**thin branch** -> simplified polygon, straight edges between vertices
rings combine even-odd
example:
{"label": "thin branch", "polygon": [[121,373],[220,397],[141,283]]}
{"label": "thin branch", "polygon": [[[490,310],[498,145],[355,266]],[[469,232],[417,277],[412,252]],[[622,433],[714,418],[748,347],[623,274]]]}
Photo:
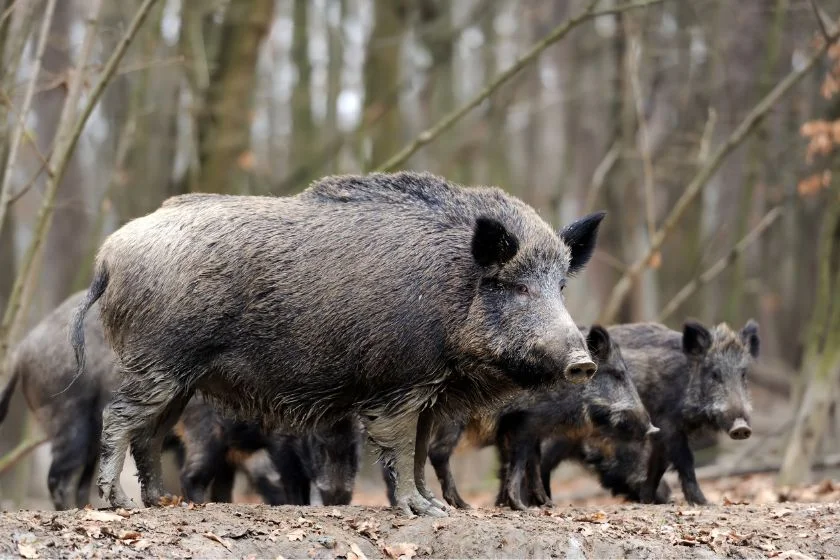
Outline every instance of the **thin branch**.
{"label": "thin branch", "polygon": [[32,176],[28,182],[17,192],[9,197],[7,204],[7,207],[11,207],[36,184],[38,178],[44,170],[48,168],[48,162],[44,160],[36,172]]}
{"label": "thin branch", "polygon": [[621,141],[615,140],[596,168],[591,179],[589,188],[587,190],[587,197],[584,206],[583,214],[588,214],[593,210],[598,197],[608,175],[617,162],[621,153]]}
{"label": "thin branch", "polygon": [[[41,170],[46,168],[49,175],[52,175],[52,171],[49,167],[49,157],[41,151],[28,128],[24,126],[23,129],[23,134],[39,160],[42,166]],[[24,122],[23,116],[15,111],[13,102],[6,92],[0,89],[0,100],[5,103],[12,115],[20,119],[20,123],[23,124]],[[9,171],[8,164],[10,160],[7,160],[7,171]]]}
{"label": "thin branch", "polygon": [[829,32],[821,10],[817,4],[816,0],[810,0],[810,4],[813,12],[818,24],[818,26],[824,39],[827,43],[831,43],[831,35]]}
{"label": "thin branch", "polygon": [[[20,269],[16,277],[0,327],[0,360],[5,355],[9,342],[9,335],[21,309],[21,296],[50,225],[56,193],[69,161],[86,122],[99,100],[107,85],[156,0],[144,0],[131,23],[106,64],[105,68],[90,92],[81,114],[75,123],[67,122],[68,134],[61,130],[61,124],[57,135],[58,139],[54,148],[51,160],[54,175],[48,179],[44,201],[38,212],[32,240],[22,260]],[[72,92],[76,86],[80,90],[85,78],[84,71],[76,73],[74,82],[68,95],[67,104],[73,100]],[[86,49],[92,47],[92,37],[88,46],[87,37],[81,51],[79,67],[83,68],[89,53]],[[90,22],[90,37],[94,35],[96,20]],[[98,9],[93,13],[98,15]]]}
{"label": "thin branch", "polygon": [[443,133],[453,126],[462,118],[488,98],[502,85],[539,57],[543,51],[560,40],[573,29],[579,25],[593,18],[603,15],[615,14],[634,9],[646,7],[664,2],[666,0],[641,0],[603,10],[595,11],[598,0],[591,0],[583,11],[557,27],[543,39],[535,44],[526,54],[521,57],[509,68],[499,74],[473,98],[461,107],[452,111],[430,128],[423,131],[410,143],[385,162],[376,168],[376,171],[391,171],[401,166],[415,153],[424,146],[430,143]]}
{"label": "thin branch", "polygon": [[728,267],[782,215],[782,206],[776,206],[767,213],[752,230],[739,241],[722,257],[704,272],[684,286],[663,308],[658,317],[658,321],[662,322],[672,314],[692,295],[699,289],[710,282]]}
{"label": "thin branch", "polygon": [[[2,232],[11,193],[11,170],[15,166],[20,145],[26,126],[26,120],[34,95],[37,80],[39,75],[52,21],[53,12],[56,5],[56,0],[48,0],[43,17],[38,39],[31,77],[24,96],[23,104],[14,129],[8,156],[0,184],[0,230]],[[8,106],[12,107],[11,100],[7,100]]]}
{"label": "thin branch", "polygon": [[14,0],[4,11],[0,17],[0,25],[3,25],[7,19],[11,16],[19,1],[20,0]]}
{"label": "thin branch", "polygon": [[667,238],[690,205],[699,194],[724,161],[753,131],[780,99],[784,96],[805,76],[810,72],[832,44],[840,35],[834,34],[831,41],[826,42],[801,68],[790,73],[769,92],[749,113],[723,144],[718,148],[689,184],[653,238],[646,254],[633,263],[612,290],[609,299],[598,320],[603,324],[609,324],[614,321],[620,307],[637,277],[644,271],[651,259],[661,248]]}
{"label": "thin branch", "polygon": [[47,441],[46,437],[41,436],[39,437],[33,437],[23,440],[19,444],[0,459],[0,476],[12,468],[22,459],[36,448]]}
{"label": "thin branch", "polygon": [[639,76],[639,61],[641,57],[642,45],[638,37],[634,37],[631,41],[631,47],[629,61],[630,78],[639,130],[638,149],[642,162],[644,182],[644,196],[646,220],[648,239],[652,238],[656,231],[654,204],[654,173],[651,153],[650,140],[643,104],[641,86]]}
{"label": "thin branch", "polygon": [[697,158],[697,162],[702,165],[708,160],[712,137],[717,120],[717,113],[714,108],[710,107],[708,111],[708,116],[700,142]]}

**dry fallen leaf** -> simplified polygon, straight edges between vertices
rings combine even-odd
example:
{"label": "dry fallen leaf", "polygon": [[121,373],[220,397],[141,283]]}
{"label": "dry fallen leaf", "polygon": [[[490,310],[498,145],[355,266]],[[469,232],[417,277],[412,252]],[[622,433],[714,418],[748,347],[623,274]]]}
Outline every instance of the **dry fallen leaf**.
{"label": "dry fallen leaf", "polygon": [[726,496],[724,496],[723,501],[723,505],[727,506],[738,505],[748,505],[748,502],[744,501],[734,501],[730,499]]}
{"label": "dry fallen leaf", "polygon": [[594,513],[585,515],[574,519],[574,521],[582,522],[597,523],[607,523],[608,521],[606,513],[602,511],[599,511]]}
{"label": "dry fallen leaf", "polygon": [[109,522],[118,521],[123,521],[124,517],[118,514],[105,511],[95,510],[86,510],[83,519],[89,521]]}
{"label": "dry fallen leaf", "polygon": [[367,560],[366,554],[364,554],[356,543],[350,543],[350,547],[351,551],[347,555],[347,560]]}
{"label": "dry fallen leaf", "polygon": [[404,542],[384,547],[384,552],[389,558],[406,559],[410,560],[412,558],[417,555],[418,544]]}
{"label": "dry fallen leaf", "polygon": [[296,541],[303,541],[306,534],[303,529],[297,529],[290,532],[286,535],[287,539],[291,542]]}
{"label": "dry fallen leaf", "polygon": [[148,549],[152,544],[151,540],[145,539],[140,539],[134,542],[132,546],[137,550],[142,551]]}
{"label": "dry fallen leaf", "polygon": [[209,539],[219,543],[227,549],[230,550],[230,544],[220,537],[212,532],[208,532],[202,535]]}
{"label": "dry fallen leaf", "polygon": [[28,559],[35,559],[40,558],[34,545],[28,544],[18,543],[18,552],[21,557]]}
{"label": "dry fallen leaf", "polygon": [[115,511],[116,514],[124,518],[128,518],[132,515],[130,511],[123,508],[117,508]]}
{"label": "dry fallen leaf", "polygon": [[689,517],[693,516],[697,516],[700,514],[700,510],[686,510],[678,511],[677,514],[679,516]]}
{"label": "dry fallen leaf", "polygon": [[341,518],[342,516],[341,512],[337,509],[332,509],[331,511],[326,514],[326,515],[330,517]]}

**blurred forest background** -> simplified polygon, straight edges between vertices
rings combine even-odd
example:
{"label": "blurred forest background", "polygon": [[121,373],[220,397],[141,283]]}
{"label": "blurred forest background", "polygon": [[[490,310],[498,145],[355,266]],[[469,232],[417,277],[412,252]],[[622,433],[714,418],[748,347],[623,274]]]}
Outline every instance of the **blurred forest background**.
{"label": "blurred forest background", "polygon": [[[686,317],[741,326],[751,316],[761,325],[762,358],[752,377],[756,415],[752,440],[715,444],[703,454],[708,476],[781,469],[779,483],[806,481],[811,468],[838,465],[840,414],[834,413],[840,375],[840,201],[833,149],[840,136],[840,47],[833,46],[840,0],[125,0],[0,0],[0,169],[3,175],[0,202],[0,348],[3,352],[67,295],[88,285],[93,255],[103,238],[126,221],[154,210],[167,197],[189,191],[289,195],[326,174],[405,168],[431,171],[463,184],[497,184],[533,205],[556,227],[596,208],[609,211],[594,261],[566,292],[571,311],[579,323],[660,320],[679,330]],[[45,505],[47,445],[25,455],[16,452],[40,437],[19,394],[0,433],[0,452],[8,453],[0,482],[4,504]],[[493,485],[493,453],[462,451],[454,457],[456,475],[467,495]],[[377,471],[368,466],[363,479],[385,503]]]}

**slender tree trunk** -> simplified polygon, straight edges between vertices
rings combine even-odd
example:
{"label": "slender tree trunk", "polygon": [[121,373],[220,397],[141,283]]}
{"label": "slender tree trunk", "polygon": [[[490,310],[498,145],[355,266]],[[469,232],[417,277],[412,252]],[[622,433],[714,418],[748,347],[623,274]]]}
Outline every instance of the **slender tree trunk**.
{"label": "slender tree trunk", "polygon": [[830,207],[824,217],[820,246],[817,298],[808,337],[808,346],[803,365],[803,375],[807,382],[785,453],[778,481],[782,485],[802,483],[808,475],[828,425],[829,413],[837,393],[836,388],[840,380],[840,300],[836,297],[840,288],[840,202],[835,189]]}
{"label": "slender tree trunk", "polygon": [[389,101],[387,96],[399,85],[400,73],[400,45],[404,26],[393,0],[375,0],[375,24],[369,43],[364,68],[365,114],[381,111],[387,111],[384,117],[370,131],[365,140],[367,153],[363,158],[365,169],[370,169],[384,162],[394,151],[396,146],[402,145],[401,120],[398,108],[388,110]]}
{"label": "slender tree trunk", "polygon": [[223,24],[217,58],[211,76],[203,111],[198,121],[199,155],[200,171],[197,185],[192,185],[192,190],[198,189],[209,192],[230,193],[240,193],[246,191],[249,160],[251,109],[256,81],[256,67],[260,45],[268,30],[272,17],[274,4],[273,0],[233,0],[228,7]]}
{"label": "slender tree trunk", "polygon": [[[312,158],[316,142],[316,129],[313,117],[311,104],[312,96],[311,84],[312,66],[309,56],[309,0],[294,0],[294,28],[292,50],[292,59],[297,69],[297,82],[293,90],[291,102],[292,112],[291,167],[296,167]],[[293,190],[299,190],[313,178],[307,174],[301,177],[300,185],[293,185]]]}

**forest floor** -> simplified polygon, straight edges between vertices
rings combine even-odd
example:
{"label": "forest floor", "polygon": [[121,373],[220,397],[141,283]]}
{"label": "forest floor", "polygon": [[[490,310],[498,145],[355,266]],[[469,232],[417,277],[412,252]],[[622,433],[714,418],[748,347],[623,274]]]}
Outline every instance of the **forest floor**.
{"label": "forest floor", "polygon": [[702,507],[687,506],[676,493],[677,503],[660,507],[626,504],[605,496],[589,498],[586,505],[571,505],[558,499],[555,509],[519,512],[483,506],[489,496],[472,502],[480,507],[466,511],[451,511],[449,518],[409,518],[383,506],[362,505],[343,507],[271,507],[251,503],[197,505],[177,503],[161,508],[124,511],[85,509],[62,512],[21,510],[0,515],[0,556],[29,558],[150,557],[187,558],[468,558],[473,557],[658,558],[840,558],[840,485],[829,481],[793,490],[773,491],[770,477],[759,475],[703,484],[713,505]]}

